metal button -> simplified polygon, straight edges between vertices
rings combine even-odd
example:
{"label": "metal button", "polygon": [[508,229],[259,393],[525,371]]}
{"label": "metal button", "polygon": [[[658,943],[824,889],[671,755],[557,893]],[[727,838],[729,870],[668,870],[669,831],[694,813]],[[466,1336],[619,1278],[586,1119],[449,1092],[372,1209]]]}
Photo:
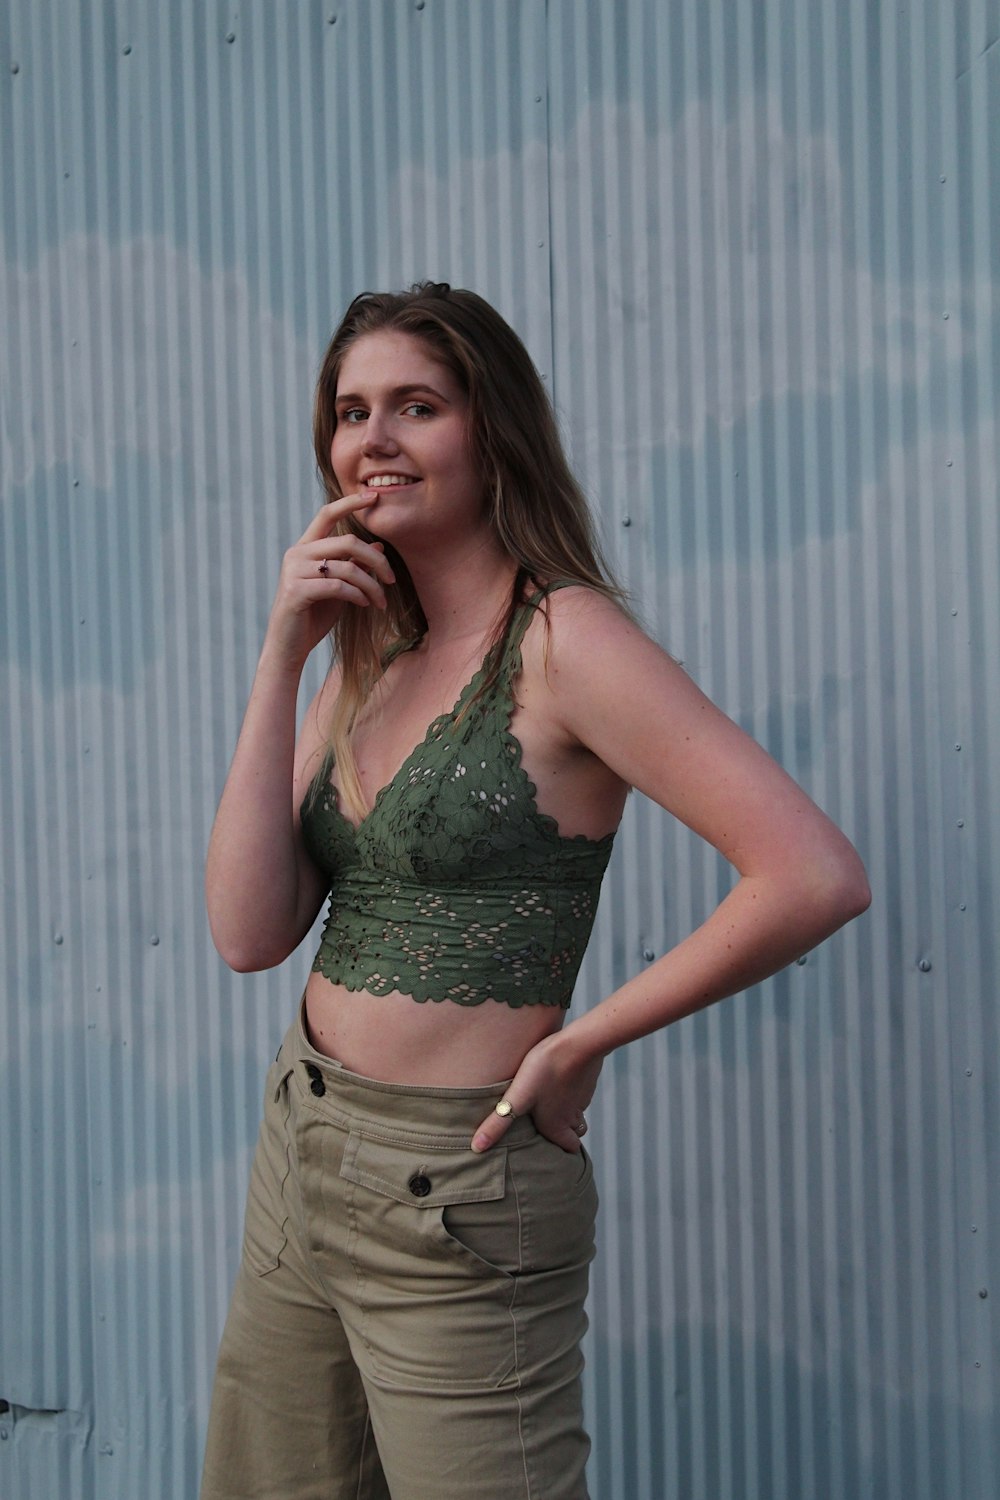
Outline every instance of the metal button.
{"label": "metal button", "polygon": [[408,1186],[411,1193],[417,1197],[425,1197],[432,1191],[432,1184],[430,1180],[426,1175],[420,1174],[415,1174],[409,1181]]}

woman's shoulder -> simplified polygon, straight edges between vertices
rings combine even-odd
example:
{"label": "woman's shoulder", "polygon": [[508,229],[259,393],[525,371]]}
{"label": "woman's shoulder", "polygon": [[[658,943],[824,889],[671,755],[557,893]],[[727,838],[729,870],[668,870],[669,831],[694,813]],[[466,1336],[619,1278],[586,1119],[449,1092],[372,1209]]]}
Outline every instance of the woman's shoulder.
{"label": "woman's shoulder", "polygon": [[574,581],[547,593],[534,619],[526,633],[523,653],[526,672],[544,682],[555,707],[574,713],[588,701],[601,700],[607,705],[620,703],[623,694],[635,703],[654,693],[663,703],[691,683],[685,670],[637,621],[624,603],[600,589]]}
{"label": "woman's shoulder", "polygon": [[571,652],[577,645],[580,632],[588,639],[594,632],[604,636],[610,631],[613,638],[632,641],[637,638],[650,639],[636,622],[624,601],[616,598],[612,592],[575,579],[555,579],[542,585],[536,598],[539,613],[544,615],[551,640]]}

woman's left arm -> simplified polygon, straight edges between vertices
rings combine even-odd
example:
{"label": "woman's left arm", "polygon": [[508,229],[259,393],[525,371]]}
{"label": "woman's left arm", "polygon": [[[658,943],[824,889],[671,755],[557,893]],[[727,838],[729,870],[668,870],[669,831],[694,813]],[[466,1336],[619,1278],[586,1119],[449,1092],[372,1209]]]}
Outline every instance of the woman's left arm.
{"label": "woman's left arm", "polygon": [[[546,675],[551,711],[568,736],[591,751],[628,784],[637,787],[709,842],[734,866],[740,878],[704,924],[598,1005],[531,1049],[506,1093],[516,1114],[531,1112],[540,1131],[567,1150],[580,1149],[575,1126],[591,1098],[604,1057],[617,1048],[764,979],[822,941],[869,906],[870,893],[863,865],[851,843],[765,751],[713,705],[676,663],[606,599],[578,588],[551,596],[551,638]],[[473,1147],[484,1150],[503,1134],[506,1122],[494,1114],[478,1130]]]}

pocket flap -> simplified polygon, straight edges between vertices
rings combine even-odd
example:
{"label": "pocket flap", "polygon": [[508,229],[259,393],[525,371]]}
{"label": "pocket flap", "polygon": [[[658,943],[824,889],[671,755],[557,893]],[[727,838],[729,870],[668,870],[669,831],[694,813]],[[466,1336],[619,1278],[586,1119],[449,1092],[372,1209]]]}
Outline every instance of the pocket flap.
{"label": "pocket flap", "polygon": [[499,1200],[504,1197],[507,1148],[498,1145],[481,1155],[467,1148],[428,1149],[424,1146],[376,1139],[352,1131],[345,1151],[340,1172],[342,1177],[416,1208],[432,1208],[452,1204]]}

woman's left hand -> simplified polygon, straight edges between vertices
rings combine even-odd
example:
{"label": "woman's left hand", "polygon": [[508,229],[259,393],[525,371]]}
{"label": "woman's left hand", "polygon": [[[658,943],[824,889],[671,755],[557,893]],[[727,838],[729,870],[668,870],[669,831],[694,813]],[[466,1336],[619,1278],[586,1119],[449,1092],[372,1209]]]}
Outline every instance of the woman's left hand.
{"label": "woman's left hand", "polygon": [[481,1152],[487,1150],[503,1136],[514,1118],[530,1114],[539,1133],[569,1153],[579,1153],[587,1125],[584,1112],[592,1099],[604,1058],[583,1053],[576,1046],[571,1027],[542,1039],[528,1052],[504,1094],[504,1100],[511,1105],[511,1113],[505,1116],[491,1112],[474,1134],[472,1149]]}

